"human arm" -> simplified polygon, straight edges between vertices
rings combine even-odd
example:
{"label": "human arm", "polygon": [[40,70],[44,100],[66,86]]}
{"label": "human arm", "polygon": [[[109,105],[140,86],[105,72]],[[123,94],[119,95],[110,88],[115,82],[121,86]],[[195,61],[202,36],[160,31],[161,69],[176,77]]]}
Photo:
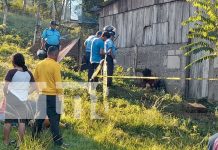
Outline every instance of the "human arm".
{"label": "human arm", "polygon": [[8,86],[10,82],[6,81],[5,81],[3,89],[4,96],[6,96],[8,92]]}

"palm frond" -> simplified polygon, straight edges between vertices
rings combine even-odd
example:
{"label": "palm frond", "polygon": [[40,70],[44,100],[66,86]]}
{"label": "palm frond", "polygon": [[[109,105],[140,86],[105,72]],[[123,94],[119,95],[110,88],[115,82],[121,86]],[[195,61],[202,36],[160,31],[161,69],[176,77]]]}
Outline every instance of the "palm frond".
{"label": "palm frond", "polygon": [[189,51],[185,53],[185,56],[188,56],[192,54],[196,54],[203,51],[207,52],[208,50],[210,53],[214,52],[214,49],[210,47],[196,47],[198,48],[194,48]]}
{"label": "palm frond", "polygon": [[200,58],[192,62],[184,68],[187,69],[194,65],[194,64],[201,63],[206,60],[209,60],[214,59],[218,56],[215,54],[209,54],[211,55],[207,55]]}

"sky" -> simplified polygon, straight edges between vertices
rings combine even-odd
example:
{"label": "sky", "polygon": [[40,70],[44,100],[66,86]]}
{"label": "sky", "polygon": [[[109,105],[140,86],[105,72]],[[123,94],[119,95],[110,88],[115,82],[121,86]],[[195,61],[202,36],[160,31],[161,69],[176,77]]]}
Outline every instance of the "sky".
{"label": "sky", "polygon": [[[81,15],[82,11],[81,4],[82,4],[82,0],[72,0],[71,5],[71,10],[72,8],[71,13],[71,19],[74,20],[78,20],[78,15]],[[78,8],[79,6],[79,10]]]}

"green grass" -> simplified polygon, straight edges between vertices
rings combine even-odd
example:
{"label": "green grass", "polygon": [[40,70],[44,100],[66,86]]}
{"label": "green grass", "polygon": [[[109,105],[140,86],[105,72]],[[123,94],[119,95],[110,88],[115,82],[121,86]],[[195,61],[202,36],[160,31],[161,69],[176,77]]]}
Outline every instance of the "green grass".
{"label": "green grass", "polygon": [[[9,34],[18,35],[21,37],[23,43],[22,44],[23,48],[24,47],[30,46],[28,45],[31,44],[31,40],[32,41],[35,28],[35,25],[36,21],[35,16],[31,16],[23,15],[12,13],[8,13],[7,26],[7,32],[9,32]],[[42,29],[46,28],[48,25],[48,21],[42,21]],[[3,14],[0,10],[0,25],[2,22],[3,18]]]}
{"label": "green grass", "polygon": [[[115,84],[110,90],[110,93],[108,101],[110,110],[106,111],[102,98],[101,87],[98,88],[97,96],[98,100],[96,113],[104,119],[96,120],[92,120],[90,116],[90,99],[87,90],[82,89],[72,90],[65,90],[65,112],[62,116],[62,122],[67,124],[68,128],[62,128],[63,136],[66,143],[70,144],[69,150],[84,150],[88,149],[99,150],[103,149],[110,150],[118,149],[119,150],[125,149],[129,150],[138,149],[145,150],[149,149],[154,150],[170,150],[179,149],[192,150],[206,149],[209,136],[213,134],[217,131],[217,119],[211,107],[211,113],[207,114],[192,114],[186,113],[183,109],[183,104],[184,102],[179,95],[171,95],[163,92],[159,92],[141,88],[134,86],[134,81],[130,80],[126,81],[120,80],[114,80]],[[22,150],[48,150],[59,149],[54,147],[49,130],[42,135],[40,140],[31,141],[31,133],[29,128],[26,134],[26,140],[21,146]],[[81,82],[86,80],[87,76],[87,72],[74,72],[67,66],[62,64],[63,77],[65,78],[65,81],[77,81]],[[79,100],[75,96],[81,96],[82,105],[81,119],[76,119],[75,116],[74,110],[79,107],[76,102]],[[27,64],[32,68],[34,68],[34,61],[27,51],[23,53],[27,59]],[[4,70],[9,69],[6,64],[10,64],[10,61],[0,56],[1,65]],[[17,131],[14,127],[11,137],[13,139],[17,139]],[[115,72],[120,74],[125,73],[119,66]],[[11,50],[5,54],[5,48],[2,48],[5,55],[9,55]],[[5,148],[0,141],[0,149],[5,149]],[[14,146],[7,148],[13,150]],[[4,73],[2,73],[0,78],[3,78]],[[2,130],[0,130],[0,135],[2,135]]]}

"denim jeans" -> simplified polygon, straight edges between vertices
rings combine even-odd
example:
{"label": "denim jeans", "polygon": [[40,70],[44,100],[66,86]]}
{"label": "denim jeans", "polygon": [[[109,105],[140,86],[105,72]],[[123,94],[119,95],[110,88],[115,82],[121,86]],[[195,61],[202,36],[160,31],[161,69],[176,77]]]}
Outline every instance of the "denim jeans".
{"label": "denim jeans", "polygon": [[61,135],[60,134],[60,130],[59,126],[60,120],[61,114],[60,116],[61,103],[58,99],[57,96],[49,95],[40,95],[37,104],[37,114],[32,133],[33,138],[34,137],[38,137],[39,134],[42,130],[42,126],[46,116],[48,116],[50,123],[50,129],[53,137],[54,143],[58,145],[62,145],[63,144],[63,140]]}
{"label": "denim jeans", "polygon": [[[113,76],[114,70],[114,66],[113,59],[109,54],[106,59],[107,61],[107,75],[109,76]],[[108,78],[107,81],[109,82],[107,83],[109,87],[110,86],[112,85],[112,78]]]}
{"label": "denim jeans", "polygon": [[[88,74],[88,81],[90,82],[91,79],[93,74],[99,65],[99,63],[92,63],[91,65],[90,63]],[[98,78],[95,78],[95,80],[94,78],[92,82],[98,82]]]}

